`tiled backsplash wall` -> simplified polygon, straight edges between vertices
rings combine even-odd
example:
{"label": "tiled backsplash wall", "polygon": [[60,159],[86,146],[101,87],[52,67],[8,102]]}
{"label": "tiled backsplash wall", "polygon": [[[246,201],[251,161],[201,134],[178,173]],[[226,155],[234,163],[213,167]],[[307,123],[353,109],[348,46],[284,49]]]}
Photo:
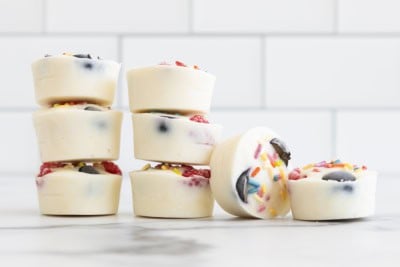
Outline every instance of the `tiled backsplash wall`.
{"label": "tiled backsplash wall", "polygon": [[[141,0],[0,0],[0,79],[1,83],[0,108],[1,141],[0,146],[0,175],[37,173],[39,163],[36,140],[31,120],[31,112],[38,108],[34,98],[30,66],[33,60],[47,53],[58,54],[66,51],[91,53],[123,63],[120,86],[114,108],[125,111],[120,164],[126,172],[143,164],[133,158],[132,130],[128,107],[125,73],[126,68],[179,59],[190,64],[198,64],[217,76],[211,119],[224,125],[224,136],[231,136],[253,126],[264,125],[273,128],[283,136],[292,149],[294,165],[336,157],[365,164],[384,173],[400,173],[396,158],[400,144],[400,1],[392,0]],[[75,133],[79,134],[79,124]]]}

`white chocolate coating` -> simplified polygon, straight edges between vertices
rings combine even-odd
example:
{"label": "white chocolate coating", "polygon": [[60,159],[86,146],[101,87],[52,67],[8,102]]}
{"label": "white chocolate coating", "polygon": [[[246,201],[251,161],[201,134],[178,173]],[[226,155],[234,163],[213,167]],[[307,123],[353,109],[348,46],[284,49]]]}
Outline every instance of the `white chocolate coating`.
{"label": "white chocolate coating", "polygon": [[52,108],[35,111],[33,115],[33,119],[39,147],[40,155],[42,162],[63,161],[91,161],[114,160],[118,159],[119,155],[121,125],[122,121],[122,112],[109,110],[105,111],[88,111],[80,109],[68,108]]}
{"label": "white chocolate coating", "polygon": [[195,218],[212,216],[214,200],[211,193],[208,179],[203,177],[198,177],[192,178],[179,175],[170,170],[159,170],[151,169],[144,171],[134,171],[130,173],[133,198],[133,206],[135,215],[149,217],[172,218]]}
{"label": "white chocolate coating", "polygon": [[309,172],[308,177],[297,180],[289,180],[288,184],[290,195],[292,213],[294,218],[300,220],[328,220],[351,219],[361,218],[370,216],[374,214],[375,206],[375,196],[377,177],[377,173],[372,171],[365,171],[353,172],[349,170],[344,171],[351,173],[356,177],[356,181],[343,181],[321,180],[325,174],[344,169],[338,168],[320,168],[320,172]]}
{"label": "white chocolate coating", "polygon": [[38,193],[40,212],[47,215],[103,215],[116,214],[118,210],[119,199],[122,176],[111,174],[89,174],[66,169],[60,169],[60,170],[50,173],[42,177],[37,177],[36,181]]}
{"label": "white chocolate coating", "polygon": [[[286,167],[270,143],[271,139],[278,138],[276,134],[267,128],[260,127],[249,130],[241,135],[229,139],[217,145],[213,152],[210,165],[211,169],[211,176],[210,183],[213,194],[219,205],[226,211],[234,215],[244,217],[269,218],[286,215],[290,209],[289,199],[287,189],[287,171]],[[247,203],[241,198],[237,185],[239,177],[248,170],[247,190],[243,190]],[[274,157],[273,161],[268,157]],[[258,184],[258,187],[250,184]]]}
{"label": "white chocolate coating", "polygon": [[155,66],[131,69],[127,73],[127,79],[129,91],[130,106],[131,112],[143,112],[156,110],[172,112],[176,111],[180,113],[208,113],[210,108],[213,89],[216,77],[201,70],[185,67],[166,65],[157,65]]}
{"label": "white chocolate coating", "polygon": [[189,117],[166,114],[152,113],[137,113],[132,115],[134,134],[134,151],[136,159],[164,162],[208,165],[210,160],[211,154],[216,143],[219,142],[222,128],[220,125],[214,124],[202,123],[191,121]]}
{"label": "white chocolate coating", "polygon": [[114,97],[119,75],[120,66],[117,62],[103,60],[82,58],[78,58],[71,56],[62,55],[58,56],[45,57],[36,61],[32,64],[32,71],[33,75],[36,99],[39,105],[46,106],[59,102],[64,102],[80,100],[107,106],[112,104]]}

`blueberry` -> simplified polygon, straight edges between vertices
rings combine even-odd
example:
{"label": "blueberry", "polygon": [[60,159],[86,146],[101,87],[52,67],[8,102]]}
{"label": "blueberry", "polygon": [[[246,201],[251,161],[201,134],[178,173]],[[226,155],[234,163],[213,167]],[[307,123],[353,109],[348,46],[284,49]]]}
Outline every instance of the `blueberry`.
{"label": "blueberry", "polygon": [[356,177],[352,174],[348,172],[344,171],[335,171],[327,174],[322,177],[322,180],[329,181],[329,180],[341,182],[348,181],[355,181],[356,179]]}
{"label": "blueberry", "polygon": [[75,54],[72,56],[79,58],[85,58],[92,59],[91,55],[89,54]]}
{"label": "blueberry", "polygon": [[291,158],[291,153],[285,143],[281,140],[277,138],[273,138],[270,142],[270,143],[278,154],[279,156],[285,164],[287,166],[289,161]]}
{"label": "blueberry", "polygon": [[248,203],[247,198],[248,190],[249,174],[250,168],[246,170],[239,176],[239,177],[236,182],[236,190],[238,194],[240,199],[245,203]]}
{"label": "blueberry", "polygon": [[171,119],[176,119],[176,117],[172,116],[164,115],[160,115],[160,117]]}
{"label": "blueberry", "polygon": [[162,133],[165,133],[169,131],[169,128],[166,122],[165,121],[161,121],[158,126],[158,131]]}
{"label": "blueberry", "polygon": [[347,184],[343,186],[342,190],[349,193],[351,193],[355,190],[354,189],[352,185],[349,185]]}
{"label": "blueberry", "polygon": [[82,172],[90,174],[99,174],[99,173],[93,166],[89,166],[87,165],[88,166],[83,166],[79,168],[79,172]]}
{"label": "blueberry", "polygon": [[95,122],[96,128],[97,126],[100,130],[104,130],[108,128],[108,124],[107,121],[103,120],[99,120]]}
{"label": "blueberry", "polygon": [[84,108],[84,110],[89,111],[103,111],[99,108],[94,106],[88,106]]}
{"label": "blueberry", "polygon": [[88,62],[84,62],[86,63],[83,63],[83,67],[86,69],[90,69],[89,70],[93,69],[93,67],[94,67],[92,63]]}

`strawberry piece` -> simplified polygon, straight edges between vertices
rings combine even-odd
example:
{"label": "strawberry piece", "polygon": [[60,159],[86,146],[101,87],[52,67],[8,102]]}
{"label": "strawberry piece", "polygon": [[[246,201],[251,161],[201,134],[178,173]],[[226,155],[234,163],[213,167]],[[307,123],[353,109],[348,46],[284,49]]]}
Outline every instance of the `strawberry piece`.
{"label": "strawberry piece", "polygon": [[176,66],[185,67],[187,67],[184,63],[179,61],[175,61]]}
{"label": "strawberry piece", "polygon": [[112,174],[122,175],[122,173],[120,169],[117,165],[112,162],[108,161],[103,161],[102,164],[105,170],[106,171]]}
{"label": "strawberry piece", "polygon": [[39,174],[36,176],[41,177],[48,174],[52,172],[52,168],[60,168],[64,166],[65,165],[64,163],[56,162],[46,162],[41,165]]}

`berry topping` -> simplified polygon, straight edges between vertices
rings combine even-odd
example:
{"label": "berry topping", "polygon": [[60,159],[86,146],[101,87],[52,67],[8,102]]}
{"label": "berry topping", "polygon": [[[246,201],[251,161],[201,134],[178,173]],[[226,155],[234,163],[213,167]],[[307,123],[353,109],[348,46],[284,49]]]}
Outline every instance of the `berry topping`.
{"label": "berry topping", "polygon": [[210,122],[201,115],[195,115],[189,118],[191,119],[189,120],[194,121],[200,123],[208,123]]}
{"label": "berry topping", "polygon": [[176,66],[187,67],[185,64],[179,61],[175,61]]}
{"label": "berry topping", "polygon": [[330,180],[340,182],[351,181],[355,181],[356,179],[356,177],[352,174],[346,171],[335,171],[327,174],[322,177],[322,180],[328,181]]}
{"label": "berry topping", "polygon": [[290,179],[288,180],[298,180],[302,178],[301,175],[301,170],[298,168],[295,169],[291,172],[290,173],[288,178]]}
{"label": "berry topping", "polygon": [[122,173],[118,166],[112,162],[108,161],[104,161],[100,164],[102,164],[105,170],[106,171],[112,174],[122,175]]}
{"label": "berry topping", "polygon": [[94,167],[89,165],[84,165],[86,166],[83,166],[79,168],[79,172],[83,172],[89,174],[99,174],[99,173]]}
{"label": "berry topping", "polygon": [[53,172],[52,169],[53,168],[60,168],[64,166],[65,165],[64,163],[56,162],[46,162],[41,165],[39,174],[36,176],[41,177],[50,173]]}
{"label": "berry topping", "polygon": [[190,168],[185,168],[185,169],[182,174],[182,176],[187,177],[200,176],[206,178],[210,178],[211,174],[209,169],[196,169],[190,166]]}

